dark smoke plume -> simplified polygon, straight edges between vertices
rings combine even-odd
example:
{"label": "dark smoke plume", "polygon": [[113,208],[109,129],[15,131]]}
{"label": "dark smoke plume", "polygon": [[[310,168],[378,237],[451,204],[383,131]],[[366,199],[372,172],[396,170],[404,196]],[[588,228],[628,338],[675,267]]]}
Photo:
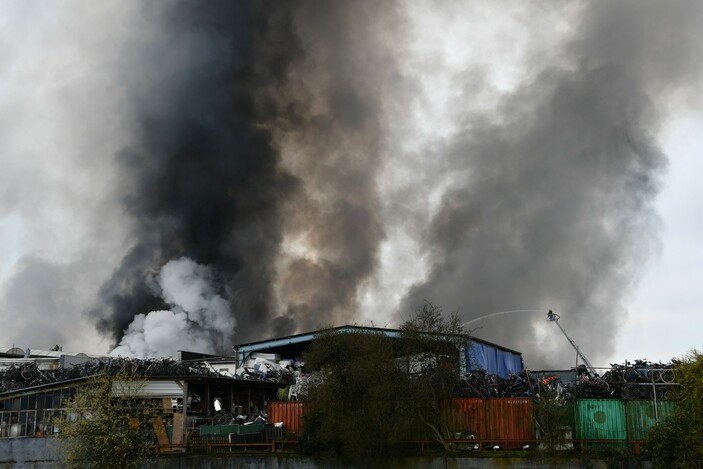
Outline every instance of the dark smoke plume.
{"label": "dark smoke plume", "polygon": [[[216,298],[227,298],[236,323],[236,336],[213,332],[213,345],[221,353],[233,342],[265,338],[273,329],[280,334],[332,322],[340,317],[354,320],[357,289],[375,269],[378,245],[383,236],[374,181],[382,145],[380,122],[384,74],[375,69],[391,70],[392,57],[383,49],[382,22],[394,13],[390,6],[371,8],[373,2],[198,2],[182,2],[146,8],[163,32],[151,42],[128,44],[129,70],[136,70],[146,78],[124,77],[135,98],[135,142],[118,156],[127,181],[125,208],[135,221],[135,243],[101,293],[99,329],[119,340],[136,315],[169,308],[152,281],[167,262],[185,256],[198,264],[180,263],[213,270],[206,273]],[[282,249],[285,235],[304,245],[304,249],[289,255]],[[192,324],[193,328],[209,330],[209,325]]]}
{"label": "dark smoke plume", "polygon": [[[496,312],[517,309],[555,309],[586,353],[599,358],[609,356],[624,307],[622,301],[656,241],[658,219],[651,206],[667,161],[655,142],[661,107],[695,70],[696,64],[689,61],[701,38],[696,25],[702,13],[699,3],[597,2],[587,4],[573,41],[565,48],[569,63],[549,66],[502,101],[495,112],[476,114],[471,109],[463,110],[463,127],[445,148],[454,174],[466,174],[459,187],[445,194],[426,240],[434,261],[428,279],[410,290],[402,310],[413,310],[425,298],[459,311],[467,320]],[[560,335],[555,345],[537,342],[534,325],[545,320],[543,313],[503,316],[471,325],[483,327],[479,335],[528,353],[532,367],[556,362],[544,355],[555,348],[566,352],[568,344]]]}
{"label": "dark smoke plume", "polygon": [[240,338],[251,338],[257,322],[265,322],[271,315],[271,287],[274,273],[273,266],[282,236],[280,204],[296,190],[296,180],[279,169],[279,157],[273,145],[270,133],[256,125],[267,116],[256,113],[253,95],[257,80],[275,80],[286,68],[285,55],[277,57],[282,62],[266,64],[255,69],[257,39],[265,33],[269,11],[265,2],[177,2],[164,9],[152,8],[151,14],[166,32],[149,44],[128,44],[134,55],[131,70],[150,70],[164,80],[133,83],[136,101],[135,144],[121,153],[118,157],[131,184],[125,202],[126,210],[136,219],[135,244],[111,279],[102,289],[103,307],[100,328],[118,339],[137,314],[168,307],[156,296],[145,281],[171,259],[186,256],[201,264],[212,266],[217,272],[217,290],[231,300],[231,308],[238,317]]}

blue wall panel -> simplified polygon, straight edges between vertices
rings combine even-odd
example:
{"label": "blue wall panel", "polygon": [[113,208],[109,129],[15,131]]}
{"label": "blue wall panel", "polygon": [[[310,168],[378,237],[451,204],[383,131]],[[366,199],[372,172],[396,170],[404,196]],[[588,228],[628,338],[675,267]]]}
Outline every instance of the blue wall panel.
{"label": "blue wall panel", "polygon": [[464,351],[467,365],[467,371],[478,369],[486,370],[488,373],[495,374],[503,378],[507,378],[511,374],[519,373],[523,367],[522,356],[496,347],[488,344],[472,341],[464,347]]}

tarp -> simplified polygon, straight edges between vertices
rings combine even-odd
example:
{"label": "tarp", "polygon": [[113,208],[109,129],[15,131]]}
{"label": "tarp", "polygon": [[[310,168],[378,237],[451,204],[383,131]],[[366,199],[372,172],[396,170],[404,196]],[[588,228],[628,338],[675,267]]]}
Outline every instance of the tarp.
{"label": "tarp", "polygon": [[489,373],[497,375],[502,378],[506,378],[513,374],[519,373],[523,367],[523,362],[521,356],[485,343],[470,341],[464,348],[467,367],[467,371],[482,369]]}

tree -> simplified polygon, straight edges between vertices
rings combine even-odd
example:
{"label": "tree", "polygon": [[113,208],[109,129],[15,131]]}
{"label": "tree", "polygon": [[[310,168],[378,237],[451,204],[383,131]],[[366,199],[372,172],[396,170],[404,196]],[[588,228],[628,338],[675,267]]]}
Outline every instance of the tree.
{"label": "tree", "polygon": [[408,381],[408,401],[412,403],[413,413],[430,432],[434,439],[447,450],[452,450],[454,446],[447,442],[454,434],[453,411],[451,401],[461,380],[460,354],[469,343],[469,333],[455,311],[446,318],[441,308],[427,301],[413,318],[405,322],[401,327],[402,344],[407,361]]}
{"label": "tree", "polygon": [[145,383],[138,377],[128,374],[121,374],[116,376],[103,375],[95,378],[79,388],[75,395],[67,404],[65,417],[61,421],[59,434],[63,458],[68,467],[123,468],[136,466],[154,455],[154,434],[152,424],[152,418],[160,414],[160,409],[152,400],[141,397],[139,392]]}
{"label": "tree", "polygon": [[657,467],[686,468],[703,468],[703,354],[694,349],[681,360],[676,362],[675,371],[676,380],[679,384],[678,399],[676,410],[666,421],[659,423],[651,430],[648,436],[648,448]]}
{"label": "tree", "polygon": [[560,441],[566,438],[574,432],[573,426],[574,406],[573,402],[568,401],[559,396],[555,389],[547,387],[541,387],[539,393],[534,396],[534,408],[535,420],[539,436],[542,440],[540,446],[545,449],[552,450],[556,449],[561,445]]}
{"label": "tree", "polygon": [[326,453],[333,456],[356,460],[365,459],[373,455],[386,454],[407,438],[401,424],[406,421],[399,396],[403,396],[404,384],[403,374],[395,362],[395,353],[390,340],[380,332],[361,330],[352,332],[324,331],[319,333],[303,357],[306,369],[322,376],[321,383],[309,389],[302,398],[307,404],[304,422],[305,445],[308,451]]}
{"label": "tree", "polygon": [[304,424],[307,449],[312,452],[326,452],[336,456],[358,459],[371,454],[387,454],[412,440],[433,438],[447,449],[452,449],[447,441],[453,434],[451,400],[461,379],[459,355],[469,339],[456,313],[446,318],[440,308],[428,302],[416,314],[413,318],[402,325],[399,337],[391,338],[382,331],[360,329],[352,332],[330,330],[319,333],[303,357],[307,370],[322,376],[321,383],[309,389],[303,398],[307,403]]}

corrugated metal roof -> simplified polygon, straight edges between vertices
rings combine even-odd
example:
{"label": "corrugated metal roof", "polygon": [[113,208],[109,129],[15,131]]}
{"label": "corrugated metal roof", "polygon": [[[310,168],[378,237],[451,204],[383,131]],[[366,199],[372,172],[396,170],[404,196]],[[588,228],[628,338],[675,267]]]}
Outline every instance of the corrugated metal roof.
{"label": "corrugated metal roof", "polygon": [[[243,353],[288,345],[312,341],[316,335],[322,332],[338,331],[339,332],[355,332],[382,333],[388,337],[395,338],[399,337],[402,331],[398,329],[379,328],[360,326],[345,325],[337,327],[322,329],[316,331],[291,335],[278,338],[259,341],[235,345],[231,348]],[[470,340],[484,344],[519,355],[522,353],[500,345],[472,336],[467,336]]]}
{"label": "corrugated metal roof", "polygon": [[183,387],[178,381],[174,380],[146,381],[130,381],[121,380],[112,382],[112,396],[135,396],[161,398],[175,398],[183,396]]}

